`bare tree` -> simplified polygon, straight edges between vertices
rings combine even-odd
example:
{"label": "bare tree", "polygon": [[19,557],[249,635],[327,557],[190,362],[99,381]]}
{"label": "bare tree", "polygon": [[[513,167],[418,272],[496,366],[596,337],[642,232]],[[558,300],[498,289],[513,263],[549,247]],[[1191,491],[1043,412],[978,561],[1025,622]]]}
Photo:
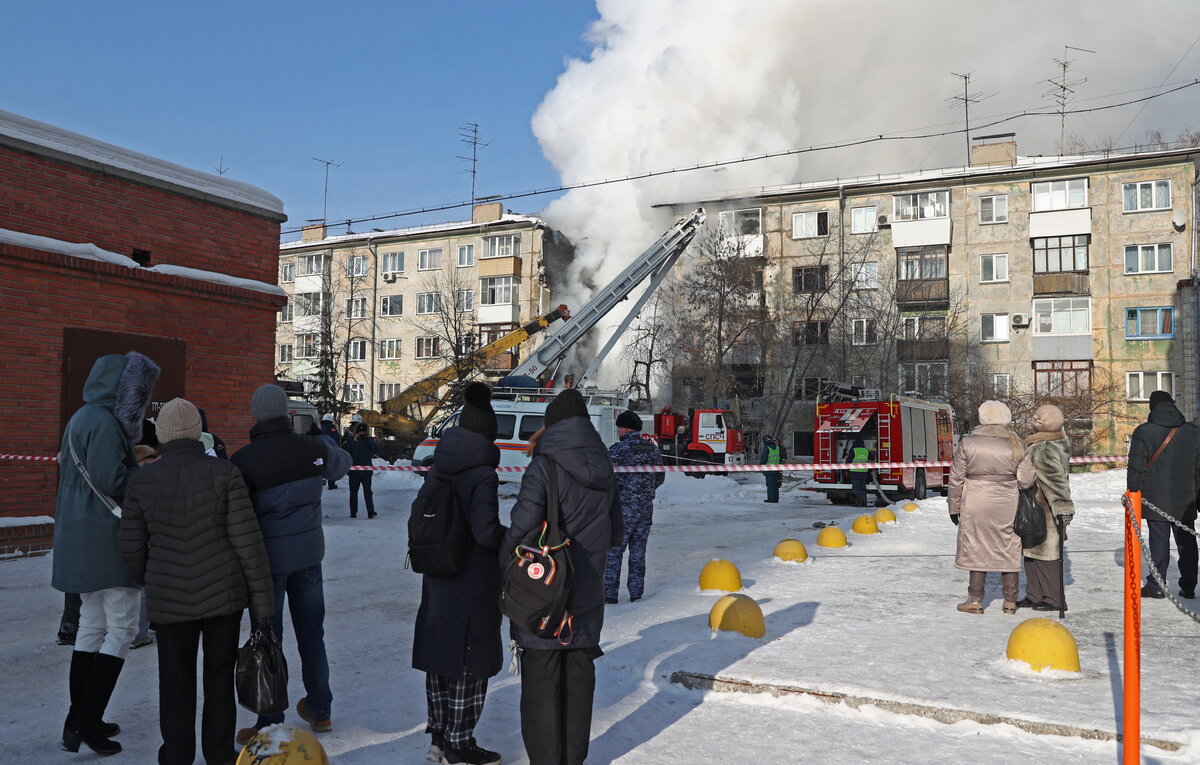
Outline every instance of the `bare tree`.
{"label": "bare tree", "polygon": [[624,359],[629,365],[629,374],[625,386],[626,391],[639,407],[653,411],[654,391],[670,385],[671,363],[678,333],[674,330],[673,321],[678,319],[675,300],[675,290],[673,286],[663,286],[651,298],[638,321],[628,330],[623,355]]}
{"label": "bare tree", "polygon": [[472,353],[480,347],[479,331],[475,321],[477,297],[475,289],[476,282],[465,274],[465,269],[453,268],[431,272],[424,280],[418,293],[415,318],[410,321],[421,337],[418,342],[426,342],[425,354],[436,368],[448,366],[454,367],[456,381],[445,394],[427,400],[424,405],[440,409],[457,406],[462,385],[467,379],[479,372],[478,358]]}

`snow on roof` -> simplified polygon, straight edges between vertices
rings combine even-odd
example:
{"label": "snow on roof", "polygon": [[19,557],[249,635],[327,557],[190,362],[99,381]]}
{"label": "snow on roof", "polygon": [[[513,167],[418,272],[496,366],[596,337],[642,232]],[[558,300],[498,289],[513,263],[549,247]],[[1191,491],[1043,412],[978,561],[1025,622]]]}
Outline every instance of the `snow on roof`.
{"label": "snow on roof", "polygon": [[277,285],[259,281],[237,277],[223,273],[166,264],[144,268],[131,258],[102,249],[91,243],[73,243],[47,237],[0,229],[0,242],[29,249],[55,253],[137,269],[251,290],[284,297],[287,293]]}
{"label": "snow on roof", "polygon": [[379,231],[325,237],[319,240],[303,240],[281,243],[280,249],[289,249],[315,246],[320,247],[335,244],[359,241],[365,242],[373,239],[401,237],[446,232],[458,229],[480,229],[506,223],[526,223],[532,226],[545,226],[544,221],[536,216],[507,213],[496,220],[478,223],[470,221],[458,221]]}
{"label": "snow on roof", "polygon": [[1052,169],[1062,169],[1089,165],[1200,154],[1200,147],[1193,148],[1119,154],[1074,155],[1070,156],[1018,156],[1015,165],[961,166],[838,178],[807,182],[741,189],[702,200],[674,201],[655,204],[654,207],[686,206],[698,202],[718,202],[826,191],[835,192],[840,186],[848,189],[926,183],[970,177],[982,177]]}
{"label": "snow on roof", "polygon": [[249,184],[187,168],[167,161],[129,150],[0,109],[0,143],[13,143],[22,148],[36,151],[36,147],[122,171],[129,174],[155,180],[199,192],[207,197],[238,203],[282,216],[284,212],[282,200],[269,193]]}

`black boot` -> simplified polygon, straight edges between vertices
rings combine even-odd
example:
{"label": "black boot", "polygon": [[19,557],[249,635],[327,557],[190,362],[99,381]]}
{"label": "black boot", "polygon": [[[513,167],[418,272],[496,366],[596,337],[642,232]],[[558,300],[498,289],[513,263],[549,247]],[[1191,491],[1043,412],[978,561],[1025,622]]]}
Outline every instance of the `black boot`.
{"label": "black boot", "polygon": [[[79,706],[91,673],[95,658],[97,654],[93,652],[73,651],[69,677],[70,706],[67,718],[63,725],[62,746],[66,751],[77,752],[81,741],[78,736],[70,732],[72,719],[78,712]],[[120,727],[113,723],[101,722],[101,730],[105,738],[112,738],[120,733]]]}
{"label": "black boot", "polygon": [[107,736],[102,718],[124,664],[124,660],[107,654],[94,654],[86,685],[81,688],[81,696],[68,720],[67,734],[64,738],[64,747],[73,742],[75,747],[69,751],[77,751],[79,741],[83,743],[99,755],[112,755],[122,751],[121,745]]}

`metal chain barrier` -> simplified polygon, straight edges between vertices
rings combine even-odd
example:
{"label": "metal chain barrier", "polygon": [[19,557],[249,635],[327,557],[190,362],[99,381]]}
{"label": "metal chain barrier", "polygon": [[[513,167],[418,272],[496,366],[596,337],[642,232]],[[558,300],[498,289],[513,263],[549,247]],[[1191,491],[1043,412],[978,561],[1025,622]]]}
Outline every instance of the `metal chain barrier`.
{"label": "metal chain barrier", "polygon": [[1200,534],[1196,530],[1185,525],[1151,503],[1143,497],[1142,502],[1143,508],[1148,508],[1158,515],[1164,520],[1168,521],[1175,526],[1200,539]]}
{"label": "metal chain barrier", "polygon": [[[1187,615],[1196,622],[1200,624],[1200,614],[1192,610],[1178,597],[1172,594],[1167,584],[1154,565],[1142,535],[1140,524],[1136,524],[1136,518],[1131,507],[1127,502],[1123,502],[1129,524],[1134,527],[1136,539],[1140,549],[1144,566],[1156,583],[1162,593],[1183,613]],[[1143,507],[1149,507],[1160,515],[1165,515],[1160,509],[1153,506],[1142,497]],[[1196,534],[1193,530],[1188,529],[1191,533]]]}

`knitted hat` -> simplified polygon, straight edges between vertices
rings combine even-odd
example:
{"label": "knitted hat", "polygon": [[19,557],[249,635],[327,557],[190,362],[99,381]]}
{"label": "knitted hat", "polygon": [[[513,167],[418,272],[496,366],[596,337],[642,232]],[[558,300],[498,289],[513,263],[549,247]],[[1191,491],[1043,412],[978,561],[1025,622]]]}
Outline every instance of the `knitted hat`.
{"label": "knitted hat", "polygon": [[571,417],[589,417],[587,407],[579,391],[573,388],[568,388],[559,393],[548,405],[545,413],[544,424],[548,427]]}
{"label": "knitted hat", "polygon": [[472,382],[464,389],[464,403],[459,422],[460,426],[468,430],[481,434],[489,440],[494,441],[497,437],[498,428],[496,417],[491,405],[491,390],[488,385],[480,382]]}
{"label": "knitted hat", "polygon": [[257,422],[262,422],[273,418],[284,417],[288,416],[288,401],[286,392],[276,384],[266,384],[259,387],[252,396],[251,403],[252,412]]}
{"label": "knitted hat", "polygon": [[631,410],[625,410],[618,415],[616,419],[616,426],[636,431],[641,432],[643,428],[642,420],[640,416]]}
{"label": "knitted hat", "polygon": [[1063,429],[1065,422],[1065,416],[1061,409],[1054,405],[1049,404],[1038,407],[1035,411],[1032,419],[1032,423],[1035,429],[1040,432],[1055,432]]}
{"label": "knitted hat", "polygon": [[998,425],[1007,426],[1011,424],[1012,420],[1011,412],[1008,406],[1002,402],[993,400],[989,400],[982,403],[979,407],[978,411],[979,421],[981,425]]}
{"label": "knitted hat", "polygon": [[181,398],[175,398],[165,404],[160,410],[156,420],[157,435],[161,443],[184,439],[199,440],[202,430],[202,424],[198,409],[191,402]]}
{"label": "knitted hat", "polygon": [[1172,402],[1174,401],[1170,394],[1164,391],[1156,390],[1149,395],[1149,405],[1153,406],[1158,403],[1167,402]]}

